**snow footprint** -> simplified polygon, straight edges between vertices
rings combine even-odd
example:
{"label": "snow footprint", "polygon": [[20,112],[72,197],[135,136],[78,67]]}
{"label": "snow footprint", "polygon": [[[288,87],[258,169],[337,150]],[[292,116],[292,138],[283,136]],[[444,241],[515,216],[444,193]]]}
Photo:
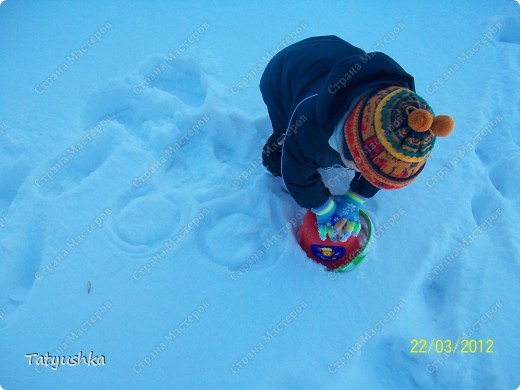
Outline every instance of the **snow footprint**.
{"label": "snow footprint", "polygon": [[464,248],[460,245],[463,237],[467,234],[465,229],[460,229],[456,228],[439,236],[439,240],[432,257],[434,260],[422,283],[421,289],[425,306],[428,310],[432,321],[450,321],[444,315],[444,313],[451,313],[450,306],[457,305],[458,295],[458,289],[463,278],[461,274],[467,260]]}
{"label": "snow footprint", "polygon": [[119,135],[123,130],[121,125],[111,122],[109,118],[105,118],[75,143],[69,146],[56,160],[52,161],[50,166],[35,179],[34,183],[42,195],[50,197],[57,197],[77,187],[84,182],[100,168],[109,158],[119,143]]}
{"label": "snow footprint", "polygon": [[502,27],[498,37],[499,41],[509,43],[516,44],[520,44],[520,21],[518,17],[511,16],[506,18],[502,21]]}
{"label": "snow footprint", "polygon": [[[43,227],[44,225],[37,211],[31,218],[35,223],[28,228],[24,226],[15,226],[2,235],[2,241],[0,241],[0,250],[3,258],[10,260],[3,263],[0,267],[0,306],[9,317],[25,302],[34,284],[36,273],[41,264],[43,256],[43,238],[44,234]],[[0,327],[7,323],[4,321],[0,321]]]}
{"label": "snow footprint", "polygon": [[[443,280],[434,280],[427,283],[423,291],[424,300],[425,304],[430,310],[431,316],[433,321],[438,321],[442,313],[445,304],[446,294],[446,289]],[[442,277],[437,276],[437,278],[442,279]]]}
{"label": "snow footprint", "polygon": [[[516,143],[510,142],[516,132],[511,126],[504,124],[500,128],[500,133],[493,136],[493,142],[482,142],[477,145],[475,152],[482,163],[492,185],[502,197],[511,200],[519,200],[520,194],[517,188],[517,178],[520,177],[520,149]],[[494,194],[484,187],[481,191],[477,192],[476,199],[483,199],[477,204],[475,204],[476,198],[472,203],[474,211],[487,202],[493,199],[489,198]]]}
{"label": "snow footprint", "polygon": [[26,178],[30,169],[28,164],[8,161],[3,163],[2,169],[0,172],[0,216],[7,211],[17,195],[19,190]]}
{"label": "snow footprint", "polygon": [[258,158],[261,154],[262,143],[256,142],[258,129],[256,127],[255,122],[240,112],[233,112],[222,114],[211,114],[213,120],[209,126],[211,142],[214,154],[217,160],[225,164],[231,164],[235,166],[245,162],[250,163]]}
{"label": "snow footprint", "polygon": [[498,207],[499,202],[498,195],[492,191],[489,187],[484,187],[482,184],[480,190],[476,191],[471,200],[471,209],[474,221],[476,225],[482,224]]}
{"label": "snow footprint", "polygon": [[518,188],[518,178],[520,178],[520,152],[516,153],[516,155],[509,158],[503,158],[496,162],[489,172],[490,181],[497,190],[504,198],[512,200],[518,200],[520,196],[520,192]]}
{"label": "snow footprint", "polygon": [[253,258],[255,254],[259,250],[258,245],[262,243],[258,239],[261,228],[260,221],[251,215],[244,214],[239,212],[228,215],[222,215],[219,219],[205,235],[205,245],[209,253],[213,254],[212,260],[217,264],[227,268],[231,271],[235,271],[249,259]]}
{"label": "snow footprint", "polygon": [[[438,323],[438,328],[445,328],[450,327],[460,319],[452,314],[460,312],[461,302],[466,294],[463,287],[467,273],[465,269],[473,259],[469,258],[466,251],[456,242],[448,247],[448,251],[439,261],[435,267],[430,273],[424,283],[422,288],[424,303],[429,312],[430,317],[432,322]],[[474,303],[475,306],[479,304],[479,300],[475,298]]]}
{"label": "snow footprint", "polygon": [[136,87],[128,80],[113,80],[110,84],[94,93],[89,98],[85,115],[86,127],[94,126],[100,118],[107,116],[118,122],[142,139],[147,140],[149,135],[148,131],[151,124],[156,125],[172,122],[182,121],[186,116],[186,105],[177,97],[162,91],[148,88],[137,94],[132,89]]}
{"label": "snow footprint", "polygon": [[[200,227],[200,234],[203,239],[203,250],[212,255],[205,257],[220,268],[233,272],[254,269],[255,271],[269,268],[277,262],[278,256],[273,252],[284,249],[284,244],[278,245],[276,243],[284,243],[290,233],[287,229],[279,229],[285,225],[281,203],[273,197],[260,201],[254,196],[248,196],[244,190],[213,201],[206,202],[207,207],[215,211],[208,217],[208,221]],[[270,214],[272,226],[264,222]]]}
{"label": "snow footprint", "polygon": [[119,199],[116,213],[109,228],[109,235],[114,243],[125,252],[140,252],[152,250],[157,243],[177,231],[185,213],[182,211],[188,208],[185,203],[168,194],[160,193],[157,189],[151,190],[148,186],[130,192]]}
{"label": "snow footprint", "polygon": [[388,387],[388,381],[390,377],[394,383],[399,383],[401,388],[426,388],[431,387],[431,376],[423,373],[422,364],[416,355],[408,353],[404,349],[410,345],[410,340],[404,338],[397,334],[394,334],[389,337],[382,337],[376,336],[373,341],[367,344],[363,351],[363,361],[370,362],[369,367],[370,373],[381,380],[380,384],[382,387]]}
{"label": "snow footprint", "polygon": [[142,80],[133,91],[139,92],[144,87],[156,88],[176,96],[186,104],[196,107],[202,105],[206,98],[208,87],[206,77],[198,60],[189,57],[177,58],[173,62],[162,56],[154,56],[141,66],[140,73]]}

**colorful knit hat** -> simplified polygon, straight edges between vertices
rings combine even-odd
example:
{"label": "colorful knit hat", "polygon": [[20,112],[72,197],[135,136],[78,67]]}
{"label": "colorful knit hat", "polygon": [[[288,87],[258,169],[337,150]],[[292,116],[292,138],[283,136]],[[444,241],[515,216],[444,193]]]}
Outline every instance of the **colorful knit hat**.
{"label": "colorful knit hat", "polygon": [[427,102],[409,89],[398,87],[390,87],[378,91],[374,94],[363,99],[357,104],[347,118],[344,128],[346,144],[356,164],[363,175],[371,184],[381,189],[395,189],[403,187],[412,182],[421,172],[438,136],[444,137],[450,134],[454,126],[453,119],[446,115],[435,116]]}

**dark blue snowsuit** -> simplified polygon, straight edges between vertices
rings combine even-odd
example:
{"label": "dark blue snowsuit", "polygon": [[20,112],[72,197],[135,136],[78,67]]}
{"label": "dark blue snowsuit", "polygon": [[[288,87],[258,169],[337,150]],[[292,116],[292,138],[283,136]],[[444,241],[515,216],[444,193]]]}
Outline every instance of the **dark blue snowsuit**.
{"label": "dark blue snowsuit", "polygon": [[[272,58],[265,70],[260,81],[260,89],[272,123],[273,133],[264,147],[264,163],[274,174],[281,174],[290,194],[299,205],[306,208],[315,208],[324,204],[331,194],[322,181],[318,169],[339,165],[344,166],[340,154],[330,146],[328,142],[336,126],[356,98],[369,91],[393,85],[415,90],[413,77],[405,72],[403,68],[387,55],[379,52],[367,53],[335,36],[321,36],[306,39],[285,48]],[[379,190],[367,181],[361,174],[357,173],[350,184],[351,190],[365,197],[371,197]],[[279,147],[276,141],[284,139],[283,146]],[[351,161],[350,156],[343,156]]]}

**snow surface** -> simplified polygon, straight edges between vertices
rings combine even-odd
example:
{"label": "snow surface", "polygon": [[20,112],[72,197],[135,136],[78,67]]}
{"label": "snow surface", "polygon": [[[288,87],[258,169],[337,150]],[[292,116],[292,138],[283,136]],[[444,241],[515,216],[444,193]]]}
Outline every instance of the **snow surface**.
{"label": "snow surface", "polygon": [[[0,386],[6,389],[65,388],[405,388],[514,389],[520,384],[519,288],[520,150],[520,7],[515,1],[423,2],[330,1],[325,4],[310,2],[137,2],[7,1],[0,4],[0,72],[2,80],[0,116]],[[286,45],[309,36],[335,34],[367,50],[381,50],[392,56],[416,78],[417,89],[439,113],[449,113],[457,120],[455,133],[439,142],[422,176],[412,185],[396,192],[381,192],[365,206],[378,231],[368,258],[351,274],[335,275],[307,259],[294,237],[301,210],[260,165],[259,154],[271,128],[257,86],[268,58]],[[411,353],[412,339],[460,339],[493,340],[493,353],[418,353]],[[106,356],[106,365],[51,368],[28,363],[27,353],[72,356],[80,352]],[[344,172],[326,172],[330,184],[350,177]]]}

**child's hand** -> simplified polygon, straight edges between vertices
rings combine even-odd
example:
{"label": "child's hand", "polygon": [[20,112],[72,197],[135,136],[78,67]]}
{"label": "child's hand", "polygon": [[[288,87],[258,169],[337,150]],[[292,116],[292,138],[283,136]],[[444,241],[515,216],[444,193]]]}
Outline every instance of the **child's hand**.
{"label": "child's hand", "polygon": [[336,196],[336,209],[335,211],[342,219],[333,226],[334,232],[339,238],[343,242],[347,240],[352,235],[357,236],[361,230],[361,226],[359,220],[359,210],[364,202],[363,198],[349,190],[344,195]]}
{"label": "child's hand", "polygon": [[327,202],[319,208],[311,209],[316,215],[318,228],[318,233],[321,240],[324,241],[329,238],[333,241],[337,241],[337,233],[334,227],[342,218],[335,212],[337,207],[335,201],[329,198]]}
{"label": "child's hand", "polygon": [[325,241],[327,237],[334,241],[338,239],[344,243],[351,235],[357,236],[362,228],[359,219],[359,209],[364,203],[364,198],[349,190],[344,195],[336,196],[335,200],[329,199],[325,204],[318,208],[311,210],[316,214],[318,227],[318,233],[321,240]]}

